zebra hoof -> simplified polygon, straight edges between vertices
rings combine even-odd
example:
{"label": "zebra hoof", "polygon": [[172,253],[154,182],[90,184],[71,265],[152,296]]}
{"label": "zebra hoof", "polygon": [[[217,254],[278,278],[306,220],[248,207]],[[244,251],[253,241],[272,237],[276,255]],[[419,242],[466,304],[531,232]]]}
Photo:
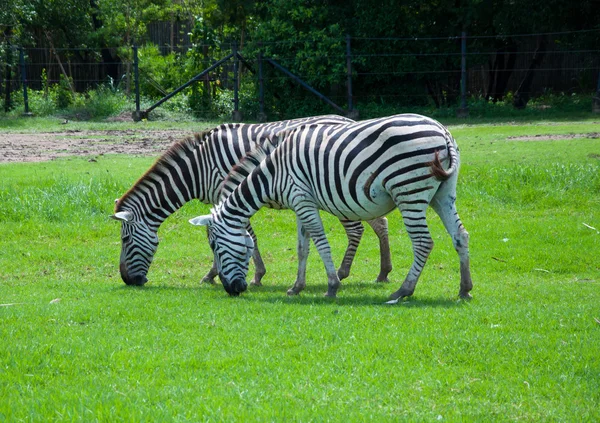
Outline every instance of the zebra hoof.
{"label": "zebra hoof", "polygon": [[392,301],[399,300],[405,297],[407,297],[412,296],[413,292],[409,292],[408,290],[401,288],[399,290],[390,295],[389,300]]}
{"label": "zebra hoof", "polygon": [[256,280],[253,280],[251,283],[251,285],[259,287],[263,286],[263,285],[260,281]]}
{"label": "zebra hoof", "polygon": [[461,292],[463,291],[459,292],[459,297],[462,299],[466,300],[470,300],[472,299],[472,295],[468,292]]}
{"label": "zebra hoof", "polygon": [[337,273],[338,278],[340,281],[348,277],[350,272],[346,271],[339,270]]}
{"label": "zebra hoof", "polygon": [[292,288],[291,288],[287,290],[287,295],[290,296],[294,296],[299,294],[299,291],[297,291]]}
{"label": "zebra hoof", "polygon": [[206,278],[202,278],[201,283],[205,283],[213,285],[217,284],[216,283],[214,279],[215,278],[210,278],[204,277]]}

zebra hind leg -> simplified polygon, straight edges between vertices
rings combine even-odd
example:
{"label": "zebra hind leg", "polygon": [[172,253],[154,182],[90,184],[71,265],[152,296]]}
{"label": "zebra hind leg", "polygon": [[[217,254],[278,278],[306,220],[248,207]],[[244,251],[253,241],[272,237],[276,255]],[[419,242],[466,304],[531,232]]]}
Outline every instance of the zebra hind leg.
{"label": "zebra hind leg", "polygon": [[340,221],[344,227],[348,240],[348,244],[341,264],[337,272],[338,276],[340,280],[345,279],[349,274],[356,252],[364,231],[364,227],[361,221],[345,221]]}
{"label": "zebra hind leg", "polygon": [[376,234],[379,240],[380,254],[380,272],[375,282],[388,282],[388,275],[392,270],[391,254],[390,249],[389,241],[388,222],[386,217],[379,218],[367,221]]}
{"label": "zebra hind leg", "polygon": [[451,192],[452,186],[447,189],[442,184],[442,189],[434,196],[431,205],[439,216],[452,239],[454,247],[459,256],[461,277],[459,295],[461,298],[468,299],[472,298],[470,292],[473,286],[470,272],[469,243],[469,235],[462,223],[456,210],[455,201],[455,191]]}
{"label": "zebra hind leg", "polygon": [[414,259],[409,272],[400,288],[390,296],[390,303],[394,303],[404,297],[411,296],[414,292],[417,283],[429,255],[433,248],[433,241],[430,234],[426,220],[426,214],[427,202],[413,201],[405,203],[400,203],[399,207],[402,214],[404,224],[412,242]]}

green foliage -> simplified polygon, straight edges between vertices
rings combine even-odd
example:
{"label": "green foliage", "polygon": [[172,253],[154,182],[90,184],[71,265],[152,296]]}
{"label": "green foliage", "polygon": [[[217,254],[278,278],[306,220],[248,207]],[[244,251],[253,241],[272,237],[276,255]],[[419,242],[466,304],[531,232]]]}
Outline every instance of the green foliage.
{"label": "green foliage", "polygon": [[[56,104],[50,95],[46,94],[44,91],[30,90],[28,92],[28,97],[29,109],[37,116],[49,116],[55,114],[57,110]],[[23,96],[15,96],[14,99],[15,110],[11,112],[12,115],[24,113]]]}
{"label": "green foliage", "polygon": [[72,79],[70,78],[68,79],[61,73],[59,83],[55,87],[55,91],[56,104],[59,110],[65,109],[69,107],[73,102],[73,93],[71,89]]}
{"label": "green foliage", "polygon": [[[558,51],[592,51],[600,41],[597,23],[600,19],[600,10],[592,0],[566,4],[559,0],[551,0],[542,5],[532,0],[513,2],[471,0],[460,2],[445,0],[430,2],[411,0],[400,3],[391,1],[355,0],[343,2],[300,2],[289,0],[253,0],[185,2],[170,0],[75,0],[63,1],[11,0],[0,12],[0,25],[16,46],[50,45],[56,48],[113,49],[102,51],[102,64],[122,63],[127,71],[131,71],[131,44],[140,44],[141,97],[156,99],[180,85],[230,52],[234,41],[253,66],[259,50],[275,60],[342,107],[346,106],[346,34],[352,35],[353,94],[363,116],[379,116],[403,110],[431,110],[437,116],[451,116],[456,108],[460,84],[460,33],[482,37],[468,40],[468,66],[473,68],[479,65],[506,66],[512,54],[534,50],[536,42],[550,44]],[[169,111],[210,116],[228,116],[233,77],[231,67],[225,66],[208,74],[208,80],[197,83],[164,106]],[[265,64],[265,106],[269,116],[280,118],[328,113],[332,111],[295,82]],[[477,117],[500,111],[502,116],[524,116],[506,107],[514,98],[501,77],[512,74],[509,68],[487,74],[488,86],[473,94],[471,110]],[[145,45],[147,23],[171,20],[192,21],[190,49],[176,53],[162,54],[157,46]],[[565,96],[590,92],[596,86],[595,59],[591,53]],[[567,107],[570,101],[551,91],[528,105],[528,109],[550,104],[555,109]],[[256,104],[258,78],[246,74],[243,90],[248,103]],[[55,93],[59,109],[66,109],[79,101],[65,90],[63,81],[59,84],[63,89]],[[530,37],[505,34],[553,33],[559,30],[576,33]],[[256,106],[245,114],[255,116]]]}
{"label": "green foliage", "polygon": [[[100,119],[119,114],[124,111],[131,108],[131,102],[122,92],[113,90],[106,85],[100,86],[95,90],[91,90],[85,93],[76,93],[74,96],[69,89],[61,87],[58,83],[50,87],[48,93],[41,91],[29,90],[28,95],[30,112],[37,116],[65,116],[74,119]],[[24,106],[21,98],[11,115],[18,115],[24,112]]]}
{"label": "green foliage", "polygon": [[116,115],[123,111],[129,107],[130,102],[122,92],[118,91],[114,91],[104,85],[95,90],[91,90],[88,94],[88,99],[85,107],[80,111],[83,113],[87,113],[91,119],[107,118],[105,117]]}
{"label": "green foliage", "polygon": [[175,53],[170,53],[163,56],[156,45],[149,44],[139,48],[138,52],[140,80],[140,91],[145,96],[154,99],[159,99],[175,89],[185,81],[182,77],[182,65]]}

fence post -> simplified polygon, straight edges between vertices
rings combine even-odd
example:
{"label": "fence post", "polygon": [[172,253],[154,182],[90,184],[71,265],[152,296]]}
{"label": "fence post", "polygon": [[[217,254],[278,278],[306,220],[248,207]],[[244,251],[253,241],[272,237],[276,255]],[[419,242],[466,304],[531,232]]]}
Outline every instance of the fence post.
{"label": "fence post", "polygon": [[19,49],[20,53],[21,79],[23,91],[24,107],[24,116],[32,116],[29,110],[28,97],[28,92],[26,72],[26,67],[24,50],[22,47]]}
{"label": "fence post", "polygon": [[595,113],[600,113],[600,73],[599,71],[598,77],[596,93],[595,97],[593,98],[592,107],[592,112]]}
{"label": "fence post", "polygon": [[233,101],[234,105],[234,109],[232,113],[232,118],[233,122],[241,122],[242,118],[242,114],[239,110],[239,93],[238,80],[239,60],[237,48],[237,44],[235,41],[232,45],[232,51],[234,63],[233,64],[233,71],[234,97]]}
{"label": "fence post", "polygon": [[258,59],[258,72],[259,94],[259,108],[258,121],[262,123],[266,121],[267,117],[264,111],[264,89],[263,68],[262,45],[261,41],[258,44],[259,48]]}
{"label": "fence post", "polygon": [[137,122],[143,118],[148,116],[142,116],[140,109],[140,100],[139,77],[139,68],[138,51],[138,47],[134,43],[133,48],[134,81],[135,99],[135,104],[136,108],[133,114],[133,120]]}
{"label": "fence post", "polygon": [[352,79],[352,74],[351,51],[351,38],[348,33],[346,36],[346,54],[347,76],[347,101],[348,103],[346,116],[354,120],[358,119],[359,115],[358,110],[355,110],[353,104]]}
{"label": "fence post", "polygon": [[467,70],[466,67],[466,33],[464,30],[461,35],[461,99],[461,103],[460,107],[457,111],[457,117],[469,117],[469,112],[466,101]]}
{"label": "fence post", "polygon": [[6,56],[5,79],[5,99],[4,106],[5,112],[9,112],[12,106],[11,101],[11,84],[12,76],[11,71],[12,49],[10,42],[8,44],[6,51]]}

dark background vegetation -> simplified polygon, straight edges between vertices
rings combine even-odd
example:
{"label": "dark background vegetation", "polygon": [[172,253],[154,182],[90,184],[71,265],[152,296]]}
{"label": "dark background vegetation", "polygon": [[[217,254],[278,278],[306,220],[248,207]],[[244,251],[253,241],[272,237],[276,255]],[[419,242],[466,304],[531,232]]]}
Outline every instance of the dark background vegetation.
{"label": "dark background vegetation", "polygon": [[[4,113],[22,113],[20,50],[24,53],[32,112],[39,115],[61,113],[84,119],[118,114],[133,107],[133,45],[139,45],[140,84],[143,106],[151,104],[230,52],[234,42],[249,65],[240,67],[240,108],[250,120],[258,115],[257,53],[274,59],[341,106],[347,108],[346,36],[350,35],[352,62],[353,102],[363,118],[411,110],[438,116],[453,116],[460,101],[461,32],[467,33],[468,103],[472,115],[522,115],[527,113],[561,111],[590,111],[600,67],[600,8],[597,1],[517,0],[508,2],[495,0],[386,1],[208,0],[4,0],[0,12],[0,72]],[[167,103],[157,113],[191,114],[207,118],[230,116],[232,108],[233,68],[229,62]],[[273,67],[265,66],[265,110],[270,120],[335,111]]]}

